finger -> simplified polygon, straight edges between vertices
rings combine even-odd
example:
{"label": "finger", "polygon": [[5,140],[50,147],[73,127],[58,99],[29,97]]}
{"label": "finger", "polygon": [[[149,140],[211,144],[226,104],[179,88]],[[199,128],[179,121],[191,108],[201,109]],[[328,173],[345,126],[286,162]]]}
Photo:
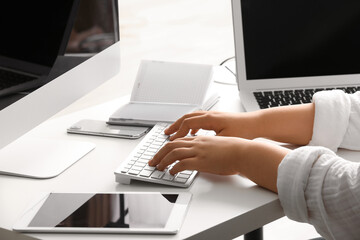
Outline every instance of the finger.
{"label": "finger", "polygon": [[198,170],[196,158],[192,157],[193,158],[182,159],[184,160],[180,161],[173,166],[169,171],[171,175],[174,175],[180,172],[187,170]]}
{"label": "finger", "polygon": [[191,141],[195,139],[196,139],[197,136],[190,136],[188,137],[178,138],[173,141],[173,142],[178,141]]}
{"label": "finger", "polygon": [[182,123],[179,129],[175,134],[170,137],[170,140],[173,140],[177,138],[183,137],[187,135],[191,129],[198,129],[213,130],[213,124],[210,120],[209,122],[209,117],[205,115],[199,115],[201,116],[197,116],[185,119]]}
{"label": "finger", "polygon": [[191,135],[195,135],[199,130],[200,129],[192,129],[191,131]]}
{"label": "finger", "polygon": [[168,128],[164,130],[164,132],[166,135],[170,135],[174,133],[179,130],[180,127],[183,121],[188,118],[205,114],[205,112],[203,111],[197,111],[192,113],[186,114],[180,118],[174,123],[168,127]]}
{"label": "finger", "polygon": [[169,152],[160,162],[157,166],[157,169],[161,171],[162,171],[169,165],[173,163],[178,160],[181,161],[188,158],[196,156],[195,155],[194,150],[191,148],[176,148]]}
{"label": "finger", "polygon": [[171,151],[176,148],[189,147],[190,147],[190,143],[187,141],[178,140],[176,141],[170,142],[168,143],[160,149],[148,163],[149,166],[154,166],[158,165],[161,160]]}

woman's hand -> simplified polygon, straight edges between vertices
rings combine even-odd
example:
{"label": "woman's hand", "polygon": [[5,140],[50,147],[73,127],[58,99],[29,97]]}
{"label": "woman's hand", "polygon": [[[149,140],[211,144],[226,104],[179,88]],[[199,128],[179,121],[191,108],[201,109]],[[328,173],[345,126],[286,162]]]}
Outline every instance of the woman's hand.
{"label": "woman's hand", "polygon": [[208,112],[196,112],[185,115],[179,119],[167,129],[165,130],[165,134],[169,135],[174,134],[169,138],[172,140],[186,136],[191,130],[191,134],[195,134],[199,129],[214,130],[218,136],[229,136],[250,139],[261,137],[280,142],[289,143],[299,145],[304,145],[308,144],[312,137],[315,111],[315,103],[305,104],[279,107],[244,113]]}
{"label": "woman's hand", "polygon": [[170,170],[170,174],[174,175],[179,172],[186,170],[196,170],[202,172],[206,172],[221,175],[227,175],[240,174],[248,178],[258,184],[272,191],[276,192],[277,172],[278,166],[289,150],[274,144],[243,139],[241,138],[212,136],[199,136],[195,137],[180,138],[168,143],[161,149],[148,164],[151,166],[155,166],[161,171],[174,162],[178,161]]}
{"label": "woman's hand", "polygon": [[179,138],[165,145],[154,157],[149,163],[150,166],[157,166],[158,170],[162,171],[169,165],[176,161],[180,161],[174,165],[170,172],[172,175],[185,170],[199,170],[197,171],[212,173],[220,175],[230,175],[239,173],[238,167],[241,157],[242,149],[245,145],[246,140],[237,138],[208,136],[199,136],[193,137]]}
{"label": "woman's hand", "polygon": [[215,131],[217,136],[228,136],[239,137],[249,139],[253,139],[259,136],[260,128],[262,127],[258,123],[258,116],[257,112],[249,113],[233,113],[219,112],[209,111],[211,112],[204,111],[200,111],[184,115],[173,124],[165,130],[165,134],[170,135],[176,132],[177,133],[170,137],[171,141],[172,140],[186,136],[191,130],[191,134],[195,134],[199,129],[211,130]]}

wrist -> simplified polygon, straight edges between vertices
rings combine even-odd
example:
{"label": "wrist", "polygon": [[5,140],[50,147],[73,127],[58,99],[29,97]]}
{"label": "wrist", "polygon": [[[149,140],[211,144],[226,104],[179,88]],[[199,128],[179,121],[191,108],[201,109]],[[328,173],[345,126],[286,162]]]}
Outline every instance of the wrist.
{"label": "wrist", "polygon": [[252,139],[263,137],[267,134],[267,124],[268,126],[266,119],[266,111],[262,110],[261,110],[251,113],[253,114],[252,121],[252,135],[253,133]]}
{"label": "wrist", "polygon": [[240,158],[237,166],[239,174],[243,175],[259,185],[272,191],[277,193],[277,186],[276,188],[277,178],[277,173],[278,167],[281,162],[290,150],[275,144],[273,144],[261,141],[254,141],[248,140],[242,144],[239,154]]}

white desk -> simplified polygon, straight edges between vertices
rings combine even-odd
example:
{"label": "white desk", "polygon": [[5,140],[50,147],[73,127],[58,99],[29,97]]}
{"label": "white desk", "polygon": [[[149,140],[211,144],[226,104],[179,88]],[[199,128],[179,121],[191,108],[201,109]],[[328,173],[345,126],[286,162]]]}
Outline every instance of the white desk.
{"label": "white desk", "polygon": [[[69,114],[57,117],[42,124],[29,133],[30,136],[37,136],[43,138],[76,140],[93,142],[97,145],[96,149],[79,161],[56,178],[45,180],[38,180],[6,176],[0,176],[0,227],[10,229],[16,220],[31,201],[43,192],[54,191],[60,192],[133,191],[164,191],[169,192],[188,191],[193,193],[193,198],[188,212],[180,233],[174,236],[110,235],[71,235],[71,239],[140,239],[149,238],[182,239],[192,237],[200,239],[223,239],[230,238],[247,233],[283,216],[277,195],[258,187],[248,180],[239,176],[218,176],[200,173],[189,189],[182,189],[137,182],[130,185],[122,185],[115,182],[113,171],[130,152],[140,140],[131,140],[66,134],[65,129],[77,120],[85,118],[98,119],[105,119],[121,104],[125,103],[129,97],[125,97]],[[233,110],[237,111],[242,110],[235,86],[228,86],[220,85],[219,89],[223,90],[222,100],[214,108],[228,111]],[[68,237],[68,234],[30,234],[41,239],[60,239]]]}
{"label": "white desk", "polygon": [[[120,2],[120,16],[122,44],[122,67],[120,75],[112,79],[107,83],[63,111],[55,117],[36,128],[28,134],[45,138],[90,141],[98,145],[93,151],[56,178],[45,180],[38,180],[0,175],[0,227],[10,229],[16,220],[33,199],[43,192],[56,191],[60,192],[133,191],[188,191],[194,194],[189,210],[180,232],[174,236],[115,235],[63,234],[30,234],[41,239],[181,239],[189,238],[206,239],[228,239],[249,232],[283,216],[277,195],[258,187],[247,179],[237,176],[224,177],[201,173],[189,189],[182,189],[139,183],[128,185],[116,184],[113,172],[120,163],[141,140],[130,140],[72,135],[67,135],[64,129],[80,119],[89,118],[105,120],[118,106],[128,99],[120,97],[129,94],[140,59],[149,59],[217,64],[234,53],[233,48],[230,1],[216,0],[204,0],[194,1],[190,0],[172,1],[163,6],[164,1],[129,0]],[[235,86],[219,85],[223,98],[213,109],[227,111],[242,111]],[[133,12],[137,12],[133,17],[128,15]]]}

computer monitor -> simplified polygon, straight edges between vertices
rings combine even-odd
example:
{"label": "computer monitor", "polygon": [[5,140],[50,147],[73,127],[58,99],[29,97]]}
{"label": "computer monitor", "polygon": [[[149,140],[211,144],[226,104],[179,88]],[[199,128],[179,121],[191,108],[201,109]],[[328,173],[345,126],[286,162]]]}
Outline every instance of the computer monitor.
{"label": "computer monitor", "polygon": [[[70,70],[34,91],[0,111],[0,156],[13,144],[15,140],[54,115],[78,99],[119,73],[120,67],[120,44],[119,41]],[[6,159],[0,157],[0,173],[5,174],[33,177],[54,177],[65,169],[59,169],[58,173],[53,173],[47,176],[46,175],[38,176],[30,173],[24,174],[22,172],[10,171],[6,169],[9,164]],[[11,164],[21,166],[23,161],[37,161],[29,155],[29,159],[14,159],[19,162]],[[32,152],[42,151],[43,146],[34,144]],[[23,151],[19,145],[17,151]],[[61,152],[61,144],[57,149]],[[56,4],[52,0],[50,4]],[[48,161],[52,161],[51,156]],[[71,148],[66,150],[71,151]],[[72,2],[79,1],[74,0]]]}
{"label": "computer monitor", "polygon": [[[69,0],[55,2],[47,1],[26,1],[21,3],[10,1],[6,1],[2,3],[0,18],[0,27],[1,31],[0,46],[0,108],[4,108],[13,102],[7,100],[6,96],[23,91],[28,91],[36,88],[49,81],[48,77],[58,57],[64,55],[69,38],[78,9],[79,1]],[[18,99],[11,96],[10,100],[16,101]]]}

